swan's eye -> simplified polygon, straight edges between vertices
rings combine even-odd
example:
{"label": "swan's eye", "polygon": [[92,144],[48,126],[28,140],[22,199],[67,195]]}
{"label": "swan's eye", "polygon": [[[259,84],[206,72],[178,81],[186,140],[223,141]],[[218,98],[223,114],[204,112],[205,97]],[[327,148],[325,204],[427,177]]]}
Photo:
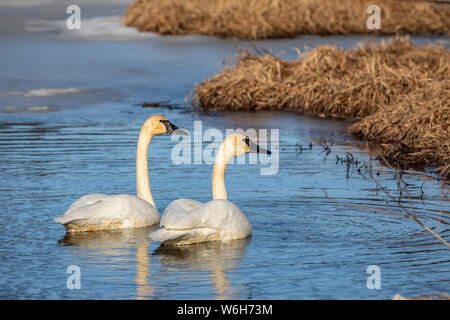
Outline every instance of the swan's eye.
{"label": "swan's eye", "polygon": [[246,143],[248,147],[248,151],[252,153],[256,153],[271,154],[271,150],[267,150],[261,147],[257,144],[250,140],[249,137],[247,137],[241,140]]}

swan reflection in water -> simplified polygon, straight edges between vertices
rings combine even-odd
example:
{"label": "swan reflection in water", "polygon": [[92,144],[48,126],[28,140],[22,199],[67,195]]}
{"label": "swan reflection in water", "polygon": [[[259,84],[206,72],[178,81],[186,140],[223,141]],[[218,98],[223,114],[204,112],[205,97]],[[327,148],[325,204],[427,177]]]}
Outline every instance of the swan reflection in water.
{"label": "swan reflection in water", "polygon": [[157,229],[158,225],[140,228],[96,231],[86,232],[68,232],[59,242],[60,245],[67,246],[74,246],[80,248],[89,250],[89,255],[95,255],[104,259],[104,263],[111,265],[115,260],[119,264],[130,260],[131,251],[135,248],[136,275],[134,279],[136,286],[136,299],[142,299],[154,297],[154,289],[149,282],[149,278],[151,271],[149,261],[149,248],[150,242],[148,236],[149,233]]}
{"label": "swan reflection in water", "polygon": [[[218,241],[178,246],[160,246],[154,251],[153,255],[159,256],[162,263],[170,273],[177,270],[191,275],[197,271],[207,272],[211,275],[209,280],[214,284],[214,293],[217,295],[215,299],[232,299],[234,294],[242,294],[242,287],[233,286],[231,282],[227,277],[227,272],[231,272],[239,266],[240,262],[244,255],[246,247],[251,242],[251,236],[244,239],[224,242]],[[196,279],[186,279],[190,281]]]}
{"label": "swan reflection in water", "polygon": [[[136,287],[136,299],[150,299],[159,297],[157,290],[158,278],[164,273],[170,277],[170,273],[181,272],[192,275],[185,281],[191,281],[196,271],[201,271],[202,275],[207,274],[208,287],[212,282],[214,293],[217,299],[229,299],[238,294],[242,294],[243,288],[231,283],[226,274],[231,272],[238,267],[251,238],[226,242],[208,242],[177,247],[171,246],[160,246],[152,254],[153,258],[149,256],[150,241],[148,234],[156,230],[159,226],[151,226],[142,228],[81,232],[68,232],[59,242],[60,246],[73,246],[87,251],[82,250],[75,252],[85,260],[95,260],[95,266],[102,265],[115,267],[131,261],[135,250],[136,273],[134,280]],[[182,290],[179,285],[176,290]],[[163,290],[171,290],[169,287]]]}

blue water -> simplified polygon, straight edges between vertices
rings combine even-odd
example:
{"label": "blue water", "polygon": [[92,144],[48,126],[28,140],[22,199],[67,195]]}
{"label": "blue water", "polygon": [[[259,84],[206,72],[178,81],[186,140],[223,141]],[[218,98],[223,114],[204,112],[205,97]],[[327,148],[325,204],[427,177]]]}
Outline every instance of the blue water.
{"label": "blue water", "polygon": [[[195,84],[219,71],[223,60],[235,54],[237,46],[251,47],[250,42],[201,37],[152,37],[125,39],[74,37],[56,32],[29,33],[15,30],[15,34],[0,34],[0,298],[7,299],[264,299],[390,299],[397,293],[407,296],[449,291],[450,269],[449,249],[412,220],[346,204],[352,204],[404,214],[398,203],[387,196],[370,176],[370,166],[375,179],[397,200],[399,193],[393,170],[379,163],[365,147],[345,132],[351,121],[323,119],[282,112],[239,113],[223,112],[201,112],[184,105],[184,100]],[[279,129],[279,169],[276,175],[260,175],[261,164],[232,165],[227,169],[226,182],[229,198],[248,216],[253,228],[252,238],[230,243],[208,243],[174,249],[161,248],[147,237],[151,228],[66,235],[63,227],[53,222],[77,198],[87,193],[135,194],[135,162],[137,137],[142,124],[151,114],[162,114],[179,126],[192,132],[195,120],[202,120],[204,133],[207,129],[260,128]],[[168,136],[159,136],[152,140],[149,155],[150,183],[157,207],[162,211],[174,199],[186,197],[204,201],[211,199],[210,185],[212,165],[206,163],[177,165],[170,160],[171,151],[177,143]],[[420,220],[449,241],[450,191],[448,184],[422,172],[406,171],[403,176],[410,198],[401,198],[401,205],[416,212]],[[345,47],[353,46],[364,37],[304,37],[296,39],[264,41],[257,44],[276,53],[284,50],[286,59],[296,57],[292,47],[314,46],[334,42]],[[42,97],[26,94],[40,88],[80,88],[80,92]],[[381,269],[381,289],[367,289],[367,270],[371,264]],[[67,289],[68,270],[72,264],[81,270],[81,289]],[[335,159],[349,153],[357,157],[361,164],[349,168]],[[170,107],[142,108],[139,103],[169,100]],[[439,42],[441,38],[415,37],[416,43]],[[0,15],[20,15],[20,11],[0,7]],[[319,140],[326,140],[332,151],[327,156]]]}

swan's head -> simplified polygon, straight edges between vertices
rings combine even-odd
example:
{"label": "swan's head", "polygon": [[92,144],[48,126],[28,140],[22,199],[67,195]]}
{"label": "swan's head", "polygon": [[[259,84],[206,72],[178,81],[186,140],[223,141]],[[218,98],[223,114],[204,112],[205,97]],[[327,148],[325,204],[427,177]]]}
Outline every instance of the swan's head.
{"label": "swan's head", "polygon": [[234,156],[242,155],[248,153],[256,153],[271,154],[271,151],[263,148],[254,142],[247,136],[240,134],[234,134],[229,135],[224,141],[225,147],[232,150]]}
{"label": "swan's head", "polygon": [[160,115],[154,115],[147,119],[143,127],[147,132],[148,134],[155,135],[163,134],[168,133],[174,133],[177,129],[177,133],[183,134],[182,133],[184,132],[164,117]]}

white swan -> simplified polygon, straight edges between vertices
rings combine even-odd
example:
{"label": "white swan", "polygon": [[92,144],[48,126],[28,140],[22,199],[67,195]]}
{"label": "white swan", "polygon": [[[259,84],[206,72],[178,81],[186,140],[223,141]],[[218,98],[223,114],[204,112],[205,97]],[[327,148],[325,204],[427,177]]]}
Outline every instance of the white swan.
{"label": "white swan", "polygon": [[271,152],[260,147],[251,141],[248,137],[238,134],[231,134],[223,142],[217,154],[214,164],[212,180],[212,186],[213,200],[206,203],[202,203],[191,199],[179,199],[172,202],[165,210],[160,225],[161,229],[151,233],[149,236],[152,240],[157,241],[164,245],[180,245],[204,242],[209,241],[224,241],[242,239],[248,237],[252,231],[251,224],[241,210],[231,202],[227,200],[227,195],[224,180],[224,175],[228,162],[234,157],[250,152],[271,154]]}
{"label": "white swan", "polygon": [[[85,195],[72,204],[66,212],[61,216],[53,220],[61,224],[69,231],[82,231],[131,228],[142,227],[157,224],[160,220],[160,215],[153,200],[149,184],[148,175],[148,150],[149,144],[153,136],[166,133],[173,133],[178,128],[162,116],[155,115],[147,119],[141,129],[137,147],[136,171],[137,197],[133,195],[121,194],[116,195],[94,194]],[[176,132],[183,133],[181,129]]]}

